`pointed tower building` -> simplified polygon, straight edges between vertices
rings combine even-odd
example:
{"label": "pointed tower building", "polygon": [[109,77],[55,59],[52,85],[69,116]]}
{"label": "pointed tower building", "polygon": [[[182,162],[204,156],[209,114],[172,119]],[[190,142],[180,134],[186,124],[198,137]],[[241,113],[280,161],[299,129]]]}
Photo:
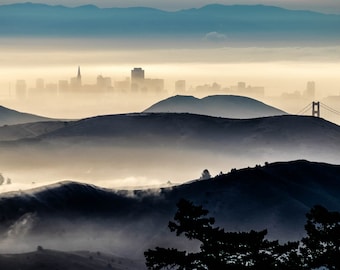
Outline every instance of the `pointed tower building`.
{"label": "pointed tower building", "polygon": [[71,78],[70,84],[71,88],[71,90],[76,90],[81,88],[82,84],[81,77],[81,73],[80,66],[78,66],[78,68],[77,77],[75,77]]}
{"label": "pointed tower building", "polygon": [[81,75],[80,66],[78,66],[77,80],[78,79],[81,83]]}

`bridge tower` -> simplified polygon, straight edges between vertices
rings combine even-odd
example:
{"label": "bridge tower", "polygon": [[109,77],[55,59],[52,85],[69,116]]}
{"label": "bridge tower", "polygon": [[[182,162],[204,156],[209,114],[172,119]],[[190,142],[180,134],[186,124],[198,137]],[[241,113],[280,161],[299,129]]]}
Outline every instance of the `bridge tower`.
{"label": "bridge tower", "polygon": [[314,102],[313,100],[312,105],[312,116],[317,117],[319,118],[320,116],[320,102]]}

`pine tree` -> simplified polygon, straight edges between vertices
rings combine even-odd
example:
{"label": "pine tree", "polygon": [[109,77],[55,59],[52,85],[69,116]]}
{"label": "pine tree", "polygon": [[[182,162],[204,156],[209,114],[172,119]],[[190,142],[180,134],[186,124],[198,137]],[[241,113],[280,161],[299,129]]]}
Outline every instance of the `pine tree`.
{"label": "pine tree", "polygon": [[191,202],[181,199],[177,205],[178,210],[174,218],[174,222],[169,222],[169,227],[171,231],[176,233],[177,236],[183,235],[191,240],[195,239],[201,242],[200,251],[196,253],[192,253],[175,249],[168,249],[156,247],[156,250],[149,250],[145,252],[146,262],[147,267],[152,270],[171,269],[179,269],[183,270],[192,269],[209,269],[213,270],[220,269],[230,269],[234,270],[251,269],[300,269],[301,261],[297,254],[298,242],[292,242],[282,245],[277,241],[270,241],[265,238],[267,230],[260,231],[240,232],[226,232],[222,229],[218,227],[213,227],[215,220],[211,217],[207,217],[208,211],[200,206],[196,206]]}
{"label": "pine tree", "polygon": [[308,269],[312,269],[326,267],[329,269],[340,269],[340,212],[331,212],[319,205],[315,205],[307,215],[307,221],[305,228],[307,235],[306,237],[302,239],[302,245],[301,252],[303,255],[305,264]]}

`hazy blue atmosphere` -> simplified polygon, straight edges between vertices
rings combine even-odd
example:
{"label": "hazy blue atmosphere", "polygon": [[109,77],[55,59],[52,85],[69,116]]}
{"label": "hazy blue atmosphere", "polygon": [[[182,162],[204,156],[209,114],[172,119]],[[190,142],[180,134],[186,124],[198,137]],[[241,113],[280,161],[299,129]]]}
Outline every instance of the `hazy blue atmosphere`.
{"label": "hazy blue atmosphere", "polygon": [[[245,0],[236,2],[231,0],[217,0],[212,2],[207,0],[187,0],[183,1],[177,0],[172,1],[162,0],[157,0],[141,1],[135,0],[119,1],[99,0],[95,1],[75,0],[71,1],[61,0],[53,0],[49,1],[37,0],[39,1],[32,0],[31,3],[43,3],[55,5],[75,6],[91,4],[101,7],[130,7],[139,6],[150,7],[168,10],[174,10],[198,7],[209,4],[214,3],[229,5],[240,4],[238,5],[247,4],[261,4],[277,6],[293,9],[302,9],[311,10],[329,13],[339,13],[340,11],[339,0],[326,0],[322,1],[316,0],[273,0]],[[8,1],[0,1],[0,4],[8,4],[17,3],[17,1]]]}
{"label": "hazy blue atmosphere", "polygon": [[68,8],[57,6],[30,4],[26,3],[20,5],[0,6],[0,34],[4,37],[15,37],[82,38],[86,37],[106,39],[113,39],[117,42],[126,39],[130,40],[129,48],[133,43],[137,47],[145,45],[154,48],[158,45],[170,44],[166,47],[178,47],[186,43],[196,44],[206,47],[209,43],[220,46],[225,44],[247,46],[310,46],[332,44],[338,45],[339,38],[337,34],[340,22],[340,15],[329,15],[304,11],[288,10],[276,7],[254,5],[250,6],[239,6],[209,5],[196,9],[168,12],[153,9],[141,8],[98,8],[91,6],[86,6],[75,8]]}

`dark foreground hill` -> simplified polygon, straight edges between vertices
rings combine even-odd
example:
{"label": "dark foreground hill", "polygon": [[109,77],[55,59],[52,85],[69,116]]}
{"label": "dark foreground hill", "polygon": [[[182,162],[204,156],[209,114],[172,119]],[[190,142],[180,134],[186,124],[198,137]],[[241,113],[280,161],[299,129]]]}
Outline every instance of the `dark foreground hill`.
{"label": "dark foreground hill", "polygon": [[27,123],[42,121],[50,121],[54,119],[52,119],[35,115],[26,113],[19,112],[2,106],[0,106],[0,126],[5,125],[13,125]]}
{"label": "dark foreground hill", "polygon": [[21,245],[42,245],[49,248],[75,250],[84,249],[107,250],[125,256],[141,258],[144,249],[158,245],[166,245],[195,246],[195,243],[177,242],[166,228],[168,221],[172,219],[176,209],[176,204],[180,198],[188,199],[210,210],[210,214],[216,218],[217,224],[233,231],[268,228],[270,238],[277,238],[283,241],[301,238],[304,232],[305,215],[314,204],[320,204],[332,210],[340,211],[340,166],[301,160],[297,161],[276,163],[239,170],[207,180],[195,181],[170,188],[128,191],[114,191],[77,183],[67,182],[37,190],[17,193],[1,194],[0,206],[2,239],[8,249],[15,249],[17,243],[21,241]]}
{"label": "dark foreground hill", "polygon": [[242,119],[249,118],[254,118],[272,116],[287,114],[283,111],[251,98],[231,95],[220,95],[208,96],[201,99],[190,96],[183,96],[177,95],[161,101],[153,105],[143,112],[164,113],[188,113],[205,115],[228,118],[238,118]]}
{"label": "dark foreground hill", "polygon": [[39,251],[19,254],[8,254],[0,255],[0,269],[7,270],[13,269],[28,270],[34,269],[35,270],[47,270],[45,269],[54,270],[106,270],[110,269],[115,270],[120,270],[127,269],[132,270],[143,269],[143,264],[138,262],[106,254],[99,252],[89,252],[85,251],[73,252],[65,252],[42,249],[37,250]]}

